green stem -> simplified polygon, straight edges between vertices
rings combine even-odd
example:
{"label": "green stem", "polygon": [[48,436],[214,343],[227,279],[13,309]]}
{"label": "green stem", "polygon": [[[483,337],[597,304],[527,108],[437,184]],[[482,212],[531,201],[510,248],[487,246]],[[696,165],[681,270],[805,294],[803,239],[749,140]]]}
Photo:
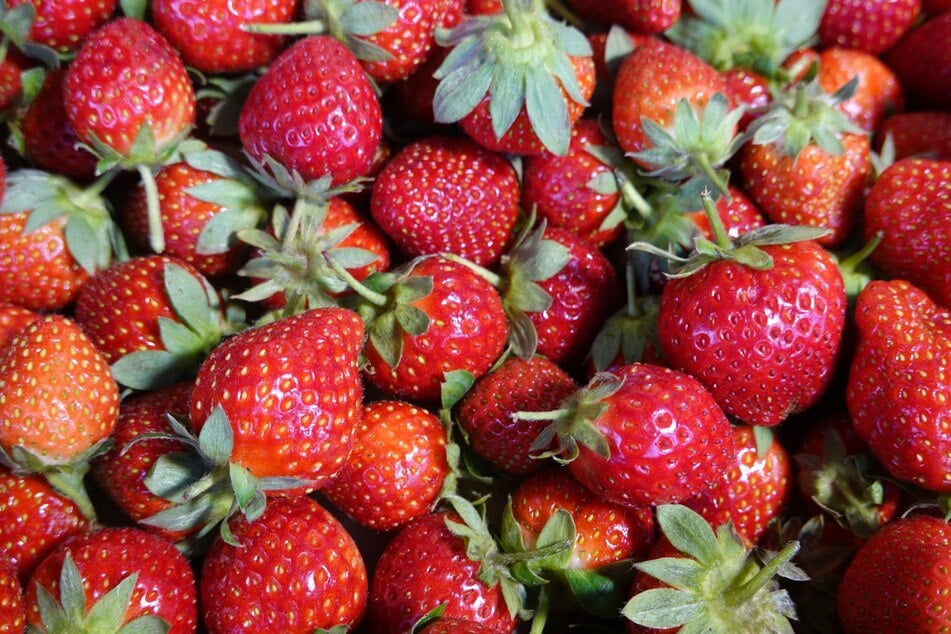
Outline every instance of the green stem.
{"label": "green stem", "polygon": [[531,628],[529,634],[543,634],[549,613],[551,599],[549,590],[547,586],[543,586],[540,590],[539,594],[538,601],[532,621]]}
{"label": "green stem", "polygon": [[740,587],[726,592],[724,597],[727,605],[735,608],[741,606],[747,602],[761,589],[774,578],[781,567],[789,561],[798,553],[800,546],[799,542],[793,541],[787,544],[779,553],[762,568],[746,583]]}
{"label": "green stem", "polygon": [[110,185],[120,171],[116,169],[111,169],[103,174],[93,183],[82,191],[80,195],[75,199],[78,206],[85,208],[87,202],[92,198],[100,196],[105,189]]}
{"label": "green stem", "polygon": [[884,236],[884,232],[879,231],[858,251],[844,259],[839,264],[839,268],[843,273],[847,273],[855,271],[857,267],[869,257],[874,250],[878,247]]}
{"label": "green stem", "polygon": [[328,26],[323,20],[311,20],[307,21],[290,23],[253,23],[243,25],[242,30],[249,33],[258,34],[283,35],[305,35],[322,34],[328,32]]}
{"label": "green stem", "polygon": [[716,208],[714,201],[708,192],[701,193],[701,199],[704,209],[704,211],[710,225],[714,238],[715,244],[725,250],[731,249],[733,245],[732,241]]}
{"label": "green stem", "polygon": [[53,488],[76,504],[84,516],[92,522],[96,521],[96,511],[83,483],[84,478],[89,469],[89,465],[86,461],[75,464],[58,467],[44,472],[43,475]]}
{"label": "green stem", "polygon": [[654,215],[654,209],[650,204],[640,193],[630,180],[620,174],[618,180],[620,186],[622,197],[627,204],[632,207],[641,215],[642,219],[646,220]]}
{"label": "green stem", "polygon": [[636,299],[636,269],[632,254],[626,251],[625,264],[626,307],[628,317],[636,318],[641,316],[641,311],[638,306]]}
{"label": "green stem", "polygon": [[544,0],[544,3],[551,12],[564,20],[571,25],[580,30],[585,28],[584,22],[566,5],[560,0]]}
{"label": "green stem", "polygon": [[375,306],[383,307],[387,304],[388,300],[387,296],[372,290],[360,282],[335,259],[330,251],[325,251],[323,254],[324,259],[334,271],[352,290]]}
{"label": "green stem", "polygon": [[136,167],[142,181],[146,196],[150,246],[155,253],[160,254],[164,252],[165,248],[164,230],[162,224],[160,202],[156,180],[150,166],[141,164]]}
{"label": "green stem", "polygon": [[565,417],[572,413],[572,410],[568,409],[556,409],[542,412],[524,411],[515,412],[512,416],[518,420],[533,421],[542,421],[557,420]]}
{"label": "green stem", "polygon": [[732,196],[729,190],[728,184],[711,164],[709,157],[706,153],[701,153],[694,157],[698,166],[720,193],[728,200],[732,200]]}
{"label": "green stem", "polygon": [[793,115],[798,119],[804,119],[808,113],[808,100],[805,85],[801,84],[796,89],[795,100],[793,110]]}
{"label": "green stem", "polygon": [[501,289],[502,283],[502,278],[497,274],[479,265],[453,253],[444,252],[440,254],[441,257],[465,266],[487,281],[496,289]]}

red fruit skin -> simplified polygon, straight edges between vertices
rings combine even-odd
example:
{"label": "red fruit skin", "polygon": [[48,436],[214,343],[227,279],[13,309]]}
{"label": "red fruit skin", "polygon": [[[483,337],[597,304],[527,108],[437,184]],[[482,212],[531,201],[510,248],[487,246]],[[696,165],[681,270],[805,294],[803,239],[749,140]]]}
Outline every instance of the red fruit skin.
{"label": "red fruit skin", "polygon": [[265,65],[276,57],[288,39],[284,36],[249,33],[241,27],[247,24],[279,24],[293,21],[298,0],[206,0],[197,4],[188,0],[154,0],[150,5],[152,20],[156,29],[178,50],[186,64],[206,73],[234,73],[252,70]]}
{"label": "red fruit skin", "polygon": [[518,215],[520,189],[516,172],[503,156],[489,151],[465,138],[429,137],[409,145],[395,154],[374,182],[370,207],[373,218],[386,235],[409,257],[446,252],[455,254],[484,266],[495,266],[513,239],[513,230]]}
{"label": "red fruit skin", "polygon": [[939,15],[940,13],[951,12],[951,0],[923,0],[923,5],[925,13],[930,17]]}
{"label": "red fruit skin", "polygon": [[248,634],[279,632],[289,634],[309,634],[320,628],[328,629],[341,623],[355,629],[361,620],[365,608],[368,581],[365,565],[357,546],[348,532],[330,513],[307,496],[270,501],[261,518],[251,523],[243,518],[232,521],[231,528],[239,547],[229,545],[217,538],[204,561],[200,578],[200,586],[203,620],[210,634],[241,632]]}
{"label": "red fruit skin", "polygon": [[368,74],[378,83],[389,83],[406,78],[426,61],[435,45],[434,33],[437,25],[444,25],[446,14],[452,7],[448,0],[387,0],[385,4],[397,10],[398,14],[396,21],[378,33],[363,39],[382,48],[392,54],[390,59],[373,62],[363,61],[362,65]]}
{"label": "red fruit skin", "polygon": [[712,526],[719,526],[731,521],[738,534],[750,545],[756,544],[767,529],[772,520],[779,517],[789,498],[791,491],[792,469],[789,454],[775,437],[763,456],[759,456],[752,428],[744,426],[733,427],[736,452],[733,462],[719,482],[710,489],[684,502],[684,504],[698,513]]}
{"label": "red fruit skin", "polygon": [[631,507],[641,507],[680,502],[710,487],[728,468],[735,452],[732,431],[726,417],[705,388],[689,375],[667,368],[636,363],[621,367],[615,374],[624,380],[621,388],[604,401],[608,407],[592,424],[606,439],[611,456],[606,459],[584,445],[579,445],[579,456],[568,464],[570,471],[585,487],[604,500]]}
{"label": "red fruit skin", "polygon": [[482,377],[476,382],[459,403],[456,418],[474,452],[500,471],[513,476],[526,476],[542,467],[544,462],[532,457],[531,445],[547,425],[547,421],[520,420],[515,414],[521,411],[543,412],[555,409],[578,388],[575,381],[556,364],[545,357],[537,355],[526,361],[514,356],[509,357],[494,371]]}
{"label": "red fruit skin", "polygon": [[231,461],[248,469],[258,478],[271,476],[300,478],[308,482],[298,488],[272,492],[276,496],[294,495],[319,489],[342,466],[350,453],[361,414],[362,386],[356,360],[365,334],[358,314],[348,310],[335,307],[316,309],[241,333],[216,347],[201,365],[195,382],[190,409],[190,425],[199,432],[212,410],[219,405],[230,420],[234,438]]}
{"label": "red fruit skin", "polygon": [[0,634],[22,634],[25,630],[26,623],[25,618],[26,613],[23,601],[23,593],[13,564],[4,553],[0,552]]}
{"label": "red fruit skin", "polygon": [[48,46],[64,53],[78,47],[87,35],[112,17],[117,5],[117,0],[11,0],[8,4],[11,8],[28,2],[34,5],[37,13],[31,29],[30,41]]}
{"label": "red fruit skin", "polygon": [[846,299],[841,275],[831,256],[814,242],[762,247],[775,260],[772,270],[759,271],[728,261],[717,262],[686,278],[670,280],[662,293],[658,321],[658,333],[665,357],[672,366],[691,374],[704,384],[725,412],[751,425],[776,426],[792,414],[807,409],[822,396],[832,377],[845,321]]}
{"label": "red fruit skin", "polygon": [[865,201],[864,228],[866,240],[870,240],[877,232],[883,232],[882,241],[869,258],[891,279],[905,279],[928,293],[936,303],[951,309],[951,205],[951,162],[922,159],[906,159],[894,163],[881,174],[872,187]]}
{"label": "red fruit skin", "polygon": [[[146,477],[154,464],[161,456],[183,450],[182,444],[176,440],[156,438],[144,439],[145,434],[173,434],[167,416],[172,415],[181,421],[186,421],[192,389],[192,383],[179,383],[168,387],[131,395],[122,401],[117,424],[112,436],[115,445],[92,465],[91,472],[96,481],[114,504],[133,521],[139,522],[170,507],[172,503],[153,494],[145,484]],[[183,531],[172,531],[140,523],[141,529],[158,535],[170,541],[180,541],[190,533]]]}
{"label": "red fruit skin", "polygon": [[561,227],[573,231],[601,248],[617,238],[623,230],[623,222],[609,229],[601,229],[602,223],[618,202],[620,193],[601,194],[588,186],[592,179],[612,172],[612,168],[587,151],[587,146],[608,147],[611,143],[600,129],[598,122],[592,119],[581,119],[572,129],[568,155],[559,156],[546,151],[540,155],[526,158],[523,163],[522,205],[526,209],[535,209],[539,218],[544,218],[551,227]]}
{"label": "red fruit skin", "polygon": [[842,244],[851,232],[861,208],[863,194],[871,173],[870,144],[868,137],[856,134],[846,134],[841,138],[845,151],[839,156],[830,155],[815,144],[808,145],[794,161],[780,146],[747,144],[740,151],[740,173],[744,189],[756,203],[767,218],[776,223],[825,227],[833,232],[817,241],[824,246],[834,247]]}
{"label": "red fruit skin", "polygon": [[170,542],[140,530],[132,528],[105,528],[93,532],[76,535],[63,542],[39,564],[26,587],[27,624],[38,627],[42,624],[37,602],[37,585],[43,586],[56,600],[60,600],[59,579],[66,552],[70,553],[83,581],[87,612],[96,601],[130,575],[137,572],[137,576],[124,623],[144,615],[154,615],[165,620],[171,626],[168,634],[190,634],[197,631],[197,606],[195,577],[187,559]]}
{"label": "red fruit skin", "polygon": [[497,634],[497,630],[487,625],[463,619],[445,619],[441,618],[420,630],[420,634]]}
{"label": "red fruit skin", "polygon": [[[752,71],[740,67],[724,70],[723,75],[725,81],[726,95],[731,103],[746,106],[748,110],[765,107],[769,104],[772,98],[767,80],[762,76]],[[741,119],[738,128],[743,132],[759,115],[754,112],[746,111]]]}
{"label": "red fruit skin", "polygon": [[418,518],[403,528],[386,547],[378,562],[370,586],[365,625],[367,631],[376,634],[405,634],[423,616],[435,607],[446,604],[443,618],[463,619],[482,624],[495,632],[512,633],[516,626],[516,618],[510,615],[499,586],[488,588],[477,577],[480,564],[467,558],[464,541],[450,532],[445,520],[460,521],[455,515],[439,512]]}
{"label": "red fruit skin", "polygon": [[576,534],[571,559],[565,567],[570,569],[591,570],[627,559],[642,559],[647,553],[654,539],[654,524],[652,512],[649,508],[632,509],[599,499],[576,480],[565,468],[549,467],[530,476],[521,482],[512,493],[512,508],[514,516],[520,526],[527,545],[532,547],[547,521],[559,510],[565,510],[573,517]]}
{"label": "red fruit skin", "polygon": [[[743,191],[730,185],[730,200],[724,196],[719,197],[716,202],[716,210],[729,236],[734,239],[752,230],[763,226],[767,223],[758,208]],[[685,212],[697,227],[701,235],[709,240],[715,240],[706,213],[702,210]]]}
{"label": "red fruit skin", "polygon": [[937,305],[922,292],[904,280],[870,282],[857,298],[855,320],[861,339],[852,360],[846,392],[847,406],[856,430],[882,465],[897,479],[917,484],[931,491],[942,493],[951,492],[951,445],[944,431],[951,422],[949,372],[951,360],[951,312]]}
{"label": "red fruit skin", "polygon": [[876,148],[880,151],[886,138],[891,137],[893,141],[896,160],[923,155],[938,161],[951,161],[951,112],[929,111],[927,112],[908,112],[895,114],[885,119],[876,132]]}
{"label": "red fruit skin", "polygon": [[552,297],[552,305],[545,311],[527,313],[536,329],[538,339],[537,352],[568,369],[581,362],[588,353],[592,342],[604,321],[621,306],[623,293],[611,262],[597,247],[569,230],[552,227],[547,227],[542,238],[557,242],[568,249],[570,260],[557,274],[537,284]]}
{"label": "red fruit skin", "polygon": [[[515,154],[526,156],[542,154],[546,148],[533,130],[525,106],[523,106],[510,128],[498,139],[492,127],[492,119],[489,108],[490,98],[488,94],[474,110],[460,120],[459,124],[468,136],[484,147],[497,152]],[[567,107],[569,125],[573,126],[584,112],[587,102],[593,94],[595,85],[595,66],[592,57],[569,57],[583,98],[586,103],[579,103],[570,98],[562,86],[561,91]]]}
{"label": "red fruit skin", "polygon": [[580,16],[586,19],[607,24],[617,24],[634,33],[643,34],[658,34],[674,25],[680,17],[681,0],[570,0],[567,4]]}
{"label": "red fruit skin", "polygon": [[824,47],[836,46],[861,50],[872,55],[878,55],[890,49],[913,25],[921,12],[922,0],[829,0],[819,26],[819,44]]}
{"label": "red fruit skin", "polygon": [[447,434],[440,420],[433,413],[405,402],[395,401],[378,401],[365,406],[351,457],[322,490],[329,501],[363,526],[380,531],[394,530],[431,511],[451,470],[446,456]]}
{"label": "red fruit skin", "polygon": [[241,111],[239,122],[240,139],[245,150],[259,161],[267,154],[289,169],[299,172],[306,181],[330,174],[333,185],[339,185],[369,173],[382,132],[382,115],[378,98],[358,61],[343,44],[328,36],[311,36],[298,41],[276,58],[265,74],[253,87]]}
{"label": "red fruit skin", "polygon": [[951,621],[951,588],[946,571],[951,565],[951,529],[943,519],[919,515],[895,520],[874,534],[858,552],[845,572],[836,594],[836,607],[839,623],[846,634],[885,632],[898,634],[939,631]]}
{"label": "red fruit skin", "polygon": [[818,81],[823,91],[832,94],[855,77],[859,79],[854,95],[836,107],[843,112],[857,125],[870,133],[875,131],[884,117],[904,109],[904,98],[901,85],[893,72],[878,58],[871,54],[856,50],[839,48],[830,48],[819,53],[819,68]]}
{"label": "red fruit skin", "polygon": [[31,62],[12,46],[0,62],[0,112],[12,107],[21,95],[22,87],[22,73],[31,67]]}
{"label": "red fruit skin", "polygon": [[12,304],[0,304],[0,350],[13,338],[13,336],[41,316],[34,312]]}
{"label": "red fruit skin", "polygon": [[162,148],[194,124],[196,111],[194,90],[187,72],[176,50],[150,25],[134,18],[119,18],[108,23],[87,37],[68,69],[65,81],[64,99],[69,122],[76,134],[87,144],[96,138],[120,155],[127,156],[134,140],[141,127],[148,122],[154,135],[157,148]]}
{"label": "red fruit skin", "polygon": [[89,181],[95,176],[96,160],[92,154],[84,149],[76,147],[80,140],[69,123],[64,102],[64,81],[67,72],[63,69],[55,69],[46,74],[42,88],[29,106],[21,121],[21,128],[26,156],[34,165],[44,170],[64,175],[76,181]]}
{"label": "red fruit skin", "polygon": [[951,37],[951,15],[944,13],[926,21],[920,26],[910,31],[885,57],[886,64],[895,72],[909,100],[921,109],[929,110],[933,109],[944,110],[951,108],[951,47],[946,45]]}
{"label": "red fruit skin", "polygon": [[430,256],[417,261],[410,272],[413,277],[433,276],[433,292],[411,304],[431,317],[428,332],[418,336],[402,333],[402,356],[395,367],[390,367],[370,341],[363,351],[368,363],[363,374],[369,382],[394,397],[427,403],[437,403],[445,373],[454,370],[467,370],[477,378],[486,373],[503,351],[507,338],[507,327],[501,300],[496,290],[484,279],[465,266],[438,256]]}
{"label": "red fruit skin", "polygon": [[0,550],[12,563],[21,582],[26,583],[38,563],[61,542],[73,535],[89,530],[91,526],[75,503],[55,491],[41,475],[16,476],[5,468],[0,467]]}

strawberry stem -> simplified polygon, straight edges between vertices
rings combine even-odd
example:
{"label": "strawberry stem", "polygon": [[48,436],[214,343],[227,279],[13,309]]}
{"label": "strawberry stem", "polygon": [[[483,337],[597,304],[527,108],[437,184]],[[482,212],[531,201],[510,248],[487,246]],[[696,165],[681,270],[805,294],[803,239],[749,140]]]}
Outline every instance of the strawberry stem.
{"label": "strawberry stem", "polygon": [[252,23],[243,25],[241,29],[248,33],[257,34],[284,35],[309,35],[326,33],[328,30],[328,26],[323,20],[310,20],[301,22],[287,23]]}
{"label": "strawberry stem", "polygon": [[497,274],[481,266],[462,257],[452,253],[445,252],[440,254],[441,257],[465,266],[484,279],[496,289],[500,289],[502,285],[502,278]]}
{"label": "strawberry stem", "polygon": [[565,408],[538,412],[534,411],[519,411],[512,414],[515,419],[529,421],[537,421],[558,420],[566,417],[571,414],[573,410]]}
{"label": "strawberry stem", "polygon": [[547,587],[543,586],[540,590],[538,597],[538,601],[532,621],[531,628],[529,634],[543,634],[549,613],[551,600],[550,593]]}
{"label": "strawberry stem", "polygon": [[325,260],[333,270],[352,290],[375,306],[383,307],[387,304],[388,300],[387,296],[372,290],[359,281],[336,260],[330,251],[324,251],[322,254]]}
{"label": "strawberry stem", "polygon": [[714,238],[715,243],[720,247],[724,249],[730,249],[734,246],[732,242],[722,220],[719,215],[712,197],[708,191],[704,191],[701,195],[701,199],[704,209],[704,211],[710,225]]}
{"label": "strawberry stem", "polygon": [[694,157],[698,166],[720,193],[728,199],[726,200],[732,200],[727,183],[713,167],[709,157],[706,152],[700,152]]}
{"label": "strawberry stem", "polygon": [[621,194],[623,199],[629,206],[634,208],[641,216],[645,220],[654,215],[654,209],[647,200],[643,197],[630,180],[622,176],[617,179],[620,184]]}
{"label": "strawberry stem", "polygon": [[84,478],[89,469],[89,464],[84,462],[71,465],[65,465],[53,468],[43,473],[44,477],[54,489],[75,503],[84,516],[92,522],[96,522],[96,511],[83,483]]}
{"label": "strawberry stem", "polygon": [[136,167],[141,179],[146,196],[150,246],[155,253],[160,254],[164,252],[165,248],[164,230],[162,224],[159,194],[156,181],[150,166],[141,164]]}
{"label": "strawberry stem", "polygon": [[114,169],[106,172],[99,177],[96,181],[86,188],[76,197],[75,201],[78,206],[82,208],[86,208],[88,202],[92,199],[101,195],[102,193],[112,182],[120,171]]}
{"label": "strawberry stem", "polygon": [[884,237],[884,232],[879,231],[859,250],[839,263],[839,267],[843,274],[854,272],[859,265],[867,259],[878,246]]}
{"label": "strawberry stem", "polygon": [[545,0],[544,4],[552,12],[576,28],[580,30],[584,29],[586,25],[565,3],[560,0]]}
{"label": "strawberry stem", "polygon": [[798,553],[800,546],[799,542],[791,541],[765,565],[747,582],[738,588],[725,592],[725,600],[727,605],[735,607],[741,606],[747,602],[761,589],[774,578],[779,570]]}

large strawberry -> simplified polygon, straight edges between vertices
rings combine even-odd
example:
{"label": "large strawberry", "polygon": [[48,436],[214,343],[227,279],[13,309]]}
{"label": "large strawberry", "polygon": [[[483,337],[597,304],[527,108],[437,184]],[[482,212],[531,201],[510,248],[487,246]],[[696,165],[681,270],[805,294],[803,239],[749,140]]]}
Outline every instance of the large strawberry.
{"label": "large strawberry", "polygon": [[884,119],[876,132],[876,147],[880,152],[886,139],[891,137],[894,148],[895,160],[923,155],[942,161],[951,161],[951,112],[939,111],[923,111],[898,113]]}
{"label": "large strawberry", "polygon": [[197,630],[197,605],[195,576],[187,560],[170,542],[133,528],[108,528],[74,536],[63,542],[41,562],[34,572],[26,589],[27,619],[30,626],[41,631],[97,632],[103,634],[117,634],[124,629],[142,628],[146,631],[163,631],[172,634],[190,634]]}
{"label": "large strawberry", "polygon": [[921,10],[921,0],[830,0],[827,4],[819,29],[819,43],[825,47],[836,46],[864,51],[873,55],[878,55],[888,50],[913,26]]}
{"label": "large strawberry", "polygon": [[946,46],[946,42],[951,38],[951,15],[944,13],[928,20],[905,35],[885,58],[886,63],[895,72],[909,100],[920,107],[927,109],[945,109],[951,106],[951,47]]}
{"label": "large strawberry", "polygon": [[203,561],[200,582],[203,621],[211,634],[240,631],[246,634],[265,634],[276,632],[291,634],[309,634],[339,626],[356,627],[362,618],[367,596],[367,574],[361,554],[349,533],[331,514],[310,498],[303,496],[273,502],[256,521],[239,520],[233,523],[234,545],[218,538]]}
{"label": "large strawberry", "polygon": [[252,89],[242,109],[239,122],[240,138],[246,151],[260,161],[266,154],[309,181],[328,175],[335,186],[369,173],[382,131],[382,116],[378,98],[357,60],[341,43],[328,36],[309,36],[297,42],[278,57]]}
{"label": "large strawberry", "polygon": [[948,379],[951,360],[951,313],[938,305],[920,290],[903,280],[871,282],[858,296],[854,318],[860,334],[859,345],[853,356],[846,395],[849,412],[856,430],[888,472],[900,480],[914,483],[932,491],[943,493],[951,492],[951,448],[944,430],[951,422],[951,412],[948,407]]}

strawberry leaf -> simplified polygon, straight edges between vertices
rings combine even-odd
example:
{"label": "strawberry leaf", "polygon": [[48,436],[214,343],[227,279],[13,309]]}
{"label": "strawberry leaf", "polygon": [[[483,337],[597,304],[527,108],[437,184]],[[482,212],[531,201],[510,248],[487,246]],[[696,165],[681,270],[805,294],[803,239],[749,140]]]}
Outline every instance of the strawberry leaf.
{"label": "strawberry leaf", "polygon": [[657,515],[658,521],[665,535],[677,550],[694,558],[702,565],[710,565],[717,556],[718,547],[716,537],[709,524],[698,514],[694,511],[681,505],[668,505],[657,506]]}
{"label": "strawberry leaf", "polygon": [[228,466],[233,449],[234,440],[232,427],[227,415],[220,405],[216,405],[204,423],[198,437],[200,447],[203,454],[217,466]]}
{"label": "strawberry leaf", "polygon": [[185,501],[184,495],[187,490],[204,476],[206,471],[203,464],[196,454],[185,452],[172,452],[160,456],[151,467],[144,481],[146,486],[154,495],[174,503],[181,503]]}
{"label": "strawberry leaf", "polygon": [[345,32],[357,36],[372,36],[393,25],[399,17],[399,12],[396,8],[385,3],[372,0],[364,0],[359,2],[355,2],[346,8],[340,16],[340,26]]}
{"label": "strawberry leaf", "polygon": [[622,615],[641,626],[658,629],[680,627],[700,615],[703,609],[703,601],[694,594],[672,589],[663,588],[647,590],[636,595],[622,608]]}
{"label": "strawberry leaf", "polygon": [[225,253],[239,243],[238,233],[243,230],[252,229],[257,225],[264,212],[261,208],[227,208],[217,213],[208,220],[202,228],[196,244],[196,252],[200,255],[211,255]]}
{"label": "strawberry leaf", "polygon": [[97,632],[116,632],[121,626],[125,619],[125,615],[129,608],[138,573],[132,573],[109,591],[91,606],[85,620],[86,631]]}
{"label": "strawberry leaf", "polygon": [[120,628],[116,634],[165,634],[170,631],[171,627],[169,623],[159,617],[152,615],[143,615],[129,622]]}
{"label": "strawberry leaf", "polygon": [[602,618],[614,618],[618,613],[624,591],[630,580],[619,580],[611,577],[602,570],[582,570],[567,568],[560,572],[569,590],[579,604],[586,611]]}
{"label": "strawberry leaf", "polygon": [[634,566],[639,570],[678,590],[688,590],[697,586],[704,572],[704,567],[696,560],[680,557],[667,557],[658,559],[639,562]]}
{"label": "strawberry leaf", "polygon": [[118,383],[129,388],[137,390],[150,390],[170,385],[180,378],[190,365],[189,360],[182,358],[178,353],[165,350],[143,350],[129,353],[116,360],[110,367],[113,376]]}
{"label": "strawberry leaf", "polygon": [[525,108],[533,129],[548,151],[563,157],[568,152],[571,126],[566,103],[560,89],[553,76],[545,68],[533,67],[526,72]]}

